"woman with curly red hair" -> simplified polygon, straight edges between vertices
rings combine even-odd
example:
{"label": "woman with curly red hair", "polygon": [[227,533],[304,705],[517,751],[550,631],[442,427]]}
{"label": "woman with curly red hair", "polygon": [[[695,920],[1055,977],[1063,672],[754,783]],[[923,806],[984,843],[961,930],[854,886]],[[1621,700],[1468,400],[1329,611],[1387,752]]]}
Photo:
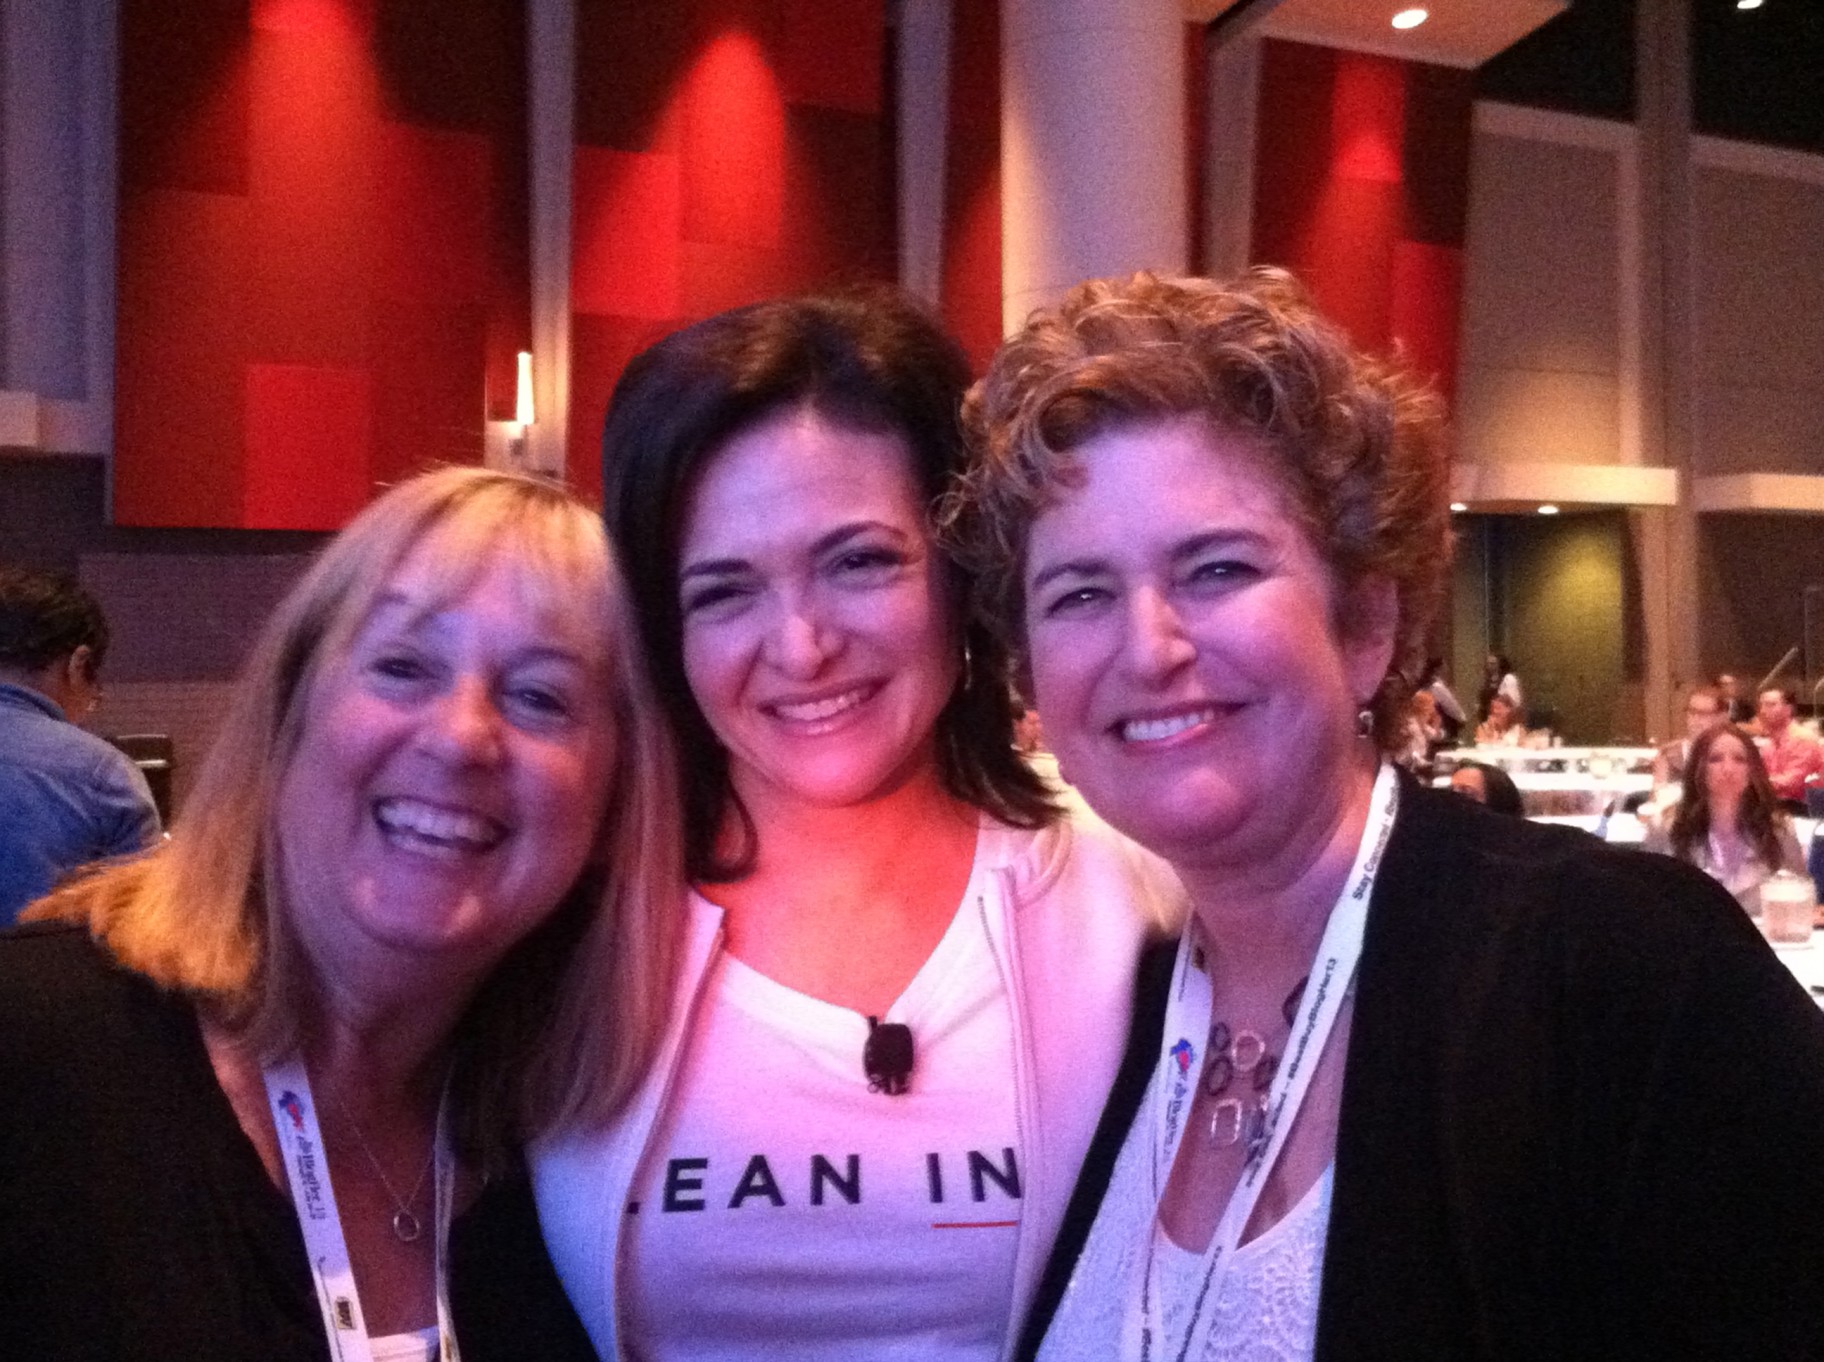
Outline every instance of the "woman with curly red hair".
{"label": "woman with curly red hair", "polygon": [[1400,776],[1391,762],[1449,560],[1447,472],[1433,403],[1402,373],[1355,351],[1285,274],[1263,269],[1229,284],[1148,276],[1084,283],[1007,340],[965,409],[979,459],[952,521],[990,584],[988,608],[1021,653],[1048,741],[1092,808],[1177,869],[1193,905],[1182,939],[1142,963],[1129,1049],[1021,1353],[1062,1360],[1816,1356],[1824,1346],[1824,1302],[1809,1284],[1824,1267],[1824,1171],[1793,1155],[1824,1129],[1824,1020],[1725,895],[1685,867],[1488,811]]}

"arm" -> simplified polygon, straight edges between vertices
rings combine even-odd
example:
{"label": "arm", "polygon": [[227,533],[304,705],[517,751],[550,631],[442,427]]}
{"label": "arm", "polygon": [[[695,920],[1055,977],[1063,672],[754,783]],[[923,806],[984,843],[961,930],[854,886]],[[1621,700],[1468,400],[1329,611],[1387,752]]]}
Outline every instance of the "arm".
{"label": "arm", "polygon": [[1781,868],[1803,875],[1808,873],[1805,854],[1798,841],[1789,821],[1781,820],[1776,828],[1781,850]]}
{"label": "arm", "polygon": [[102,858],[129,855],[154,845],[163,833],[156,805],[144,775],[125,754],[110,749],[109,758],[98,766],[93,784],[95,843],[95,857]]}

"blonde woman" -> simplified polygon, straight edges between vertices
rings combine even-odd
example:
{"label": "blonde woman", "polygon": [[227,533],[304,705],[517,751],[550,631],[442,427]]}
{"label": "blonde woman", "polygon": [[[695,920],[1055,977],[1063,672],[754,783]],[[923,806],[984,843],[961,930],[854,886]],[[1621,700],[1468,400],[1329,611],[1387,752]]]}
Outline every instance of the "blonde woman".
{"label": "blonde woman", "polygon": [[679,870],[668,748],[637,669],[619,581],[597,518],[559,488],[513,475],[453,468],[412,480],[382,497],[324,552],[257,641],[216,744],[166,847],[99,871],[36,906],[33,925],[0,941],[0,1304],[18,1355],[51,1358],[454,1358],[592,1356],[544,1257],[517,1148],[552,1129],[612,1116],[636,1080],[660,1028],[675,947]]}

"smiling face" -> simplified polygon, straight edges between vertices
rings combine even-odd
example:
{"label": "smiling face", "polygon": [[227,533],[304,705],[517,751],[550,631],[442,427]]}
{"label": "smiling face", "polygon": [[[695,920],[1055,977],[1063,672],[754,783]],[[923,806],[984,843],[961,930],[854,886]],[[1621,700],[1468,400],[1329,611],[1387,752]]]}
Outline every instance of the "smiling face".
{"label": "smiling face", "polygon": [[945,571],[933,550],[907,447],[898,435],[848,429],[802,407],[780,411],[737,434],[711,459],[692,492],[683,528],[679,585],[685,669],[697,705],[729,755],[731,782],[748,807],[778,798],[821,806],[850,806],[889,793],[914,776],[936,776],[934,726],[957,681],[957,642],[946,599]]}
{"label": "smiling face", "polygon": [[616,754],[604,631],[581,604],[556,608],[557,593],[532,585],[531,574],[496,549],[459,594],[451,596],[446,559],[419,548],[405,556],[342,656],[326,658],[305,705],[301,735],[280,783],[276,808],[288,902],[298,935],[323,971],[361,947],[427,955],[483,970],[546,917],[580,876],[601,828]]}
{"label": "smiling face", "polygon": [[[1264,467],[1267,456],[1251,441],[1184,419],[1119,427],[1090,439],[1074,451],[1085,481],[1034,522],[1026,565],[1027,626],[1038,709],[1065,772],[1102,816],[1143,844],[1182,865],[1211,858],[1275,856],[1307,818],[1323,819],[1326,803],[1343,798],[1363,751],[1353,736],[1356,710],[1382,681],[1391,651],[1394,593],[1384,581],[1369,580],[1338,601],[1330,574]],[[1337,619],[1351,620],[1351,638],[1338,635]]]}

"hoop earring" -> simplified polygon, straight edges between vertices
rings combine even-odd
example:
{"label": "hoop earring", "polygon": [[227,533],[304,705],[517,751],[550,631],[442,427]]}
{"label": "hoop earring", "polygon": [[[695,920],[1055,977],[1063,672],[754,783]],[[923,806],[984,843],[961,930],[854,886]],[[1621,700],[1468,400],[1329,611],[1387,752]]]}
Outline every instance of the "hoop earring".
{"label": "hoop earring", "polygon": [[1366,739],[1370,739],[1374,736],[1375,718],[1373,710],[1367,704],[1363,704],[1356,716],[1356,736]]}
{"label": "hoop earring", "polygon": [[962,648],[962,662],[960,686],[960,691],[967,694],[973,687],[972,648],[965,637]]}

